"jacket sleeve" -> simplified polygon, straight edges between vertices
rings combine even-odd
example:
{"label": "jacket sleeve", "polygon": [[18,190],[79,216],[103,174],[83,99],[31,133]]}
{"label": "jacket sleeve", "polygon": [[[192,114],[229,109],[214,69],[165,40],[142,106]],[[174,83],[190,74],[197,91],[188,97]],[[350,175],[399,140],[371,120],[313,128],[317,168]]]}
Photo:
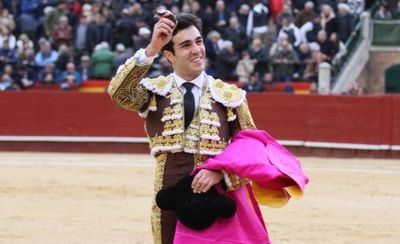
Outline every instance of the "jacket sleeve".
{"label": "jacket sleeve", "polygon": [[138,65],[136,62],[136,58],[130,58],[126,63],[121,65],[118,69],[117,73],[112,79],[110,83],[108,88],[108,92],[114,102],[123,108],[132,111],[142,111],[147,105],[149,101],[150,94],[140,83],[144,76],[150,68],[151,64]]}
{"label": "jacket sleeve", "polygon": [[247,100],[245,100],[240,106],[236,108],[236,112],[237,118],[239,124],[240,130],[252,129],[256,129],[256,126],[253,119],[248,105]]}

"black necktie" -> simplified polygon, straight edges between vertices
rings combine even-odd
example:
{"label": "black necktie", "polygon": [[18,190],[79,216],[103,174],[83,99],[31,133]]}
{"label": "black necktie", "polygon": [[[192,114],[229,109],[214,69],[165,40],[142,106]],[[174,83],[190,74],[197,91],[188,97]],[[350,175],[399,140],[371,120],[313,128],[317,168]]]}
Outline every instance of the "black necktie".
{"label": "black necktie", "polygon": [[195,103],[194,96],[192,92],[192,89],[194,85],[195,84],[187,82],[182,85],[185,87],[186,91],[184,95],[184,105],[185,125],[185,129],[187,128],[191,121],[192,121],[195,109]]}

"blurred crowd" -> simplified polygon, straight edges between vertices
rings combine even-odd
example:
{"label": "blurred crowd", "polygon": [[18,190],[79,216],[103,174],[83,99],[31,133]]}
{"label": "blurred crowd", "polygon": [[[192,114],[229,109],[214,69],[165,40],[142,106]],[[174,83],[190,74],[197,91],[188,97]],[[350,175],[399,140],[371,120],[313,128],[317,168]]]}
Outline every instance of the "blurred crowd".
{"label": "blurred crowd", "polygon": [[[371,1],[357,0],[314,0],[310,1],[302,0],[206,0],[202,1],[190,0],[166,0],[162,1],[132,0],[1,0],[0,5],[0,90],[25,89],[41,83],[51,83],[59,85],[60,89],[67,90],[80,85],[88,79],[110,79],[119,65],[125,62],[136,50],[146,47],[150,40],[152,28],[155,22],[152,12],[157,8],[169,9],[176,14],[182,12],[193,13],[203,20],[203,35],[207,53],[207,72],[215,77],[230,81],[238,81],[247,91],[263,91],[265,82],[316,81],[318,64],[322,62],[337,63],[346,52],[344,43],[352,36],[360,14]],[[151,68],[149,75],[156,76],[172,72],[168,62],[160,56]],[[384,5],[377,15],[382,18],[388,15]],[[399,10],[389,15],[398,16]]]}

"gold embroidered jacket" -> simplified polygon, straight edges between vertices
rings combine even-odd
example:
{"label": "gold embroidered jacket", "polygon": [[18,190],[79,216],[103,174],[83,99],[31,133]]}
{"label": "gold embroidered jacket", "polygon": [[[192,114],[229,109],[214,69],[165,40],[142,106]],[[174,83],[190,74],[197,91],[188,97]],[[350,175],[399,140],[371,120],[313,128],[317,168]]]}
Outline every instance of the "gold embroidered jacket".
{"label": "gold embroidered jacket", "polygon": [[237,87],[212,78],[208,75],[200,100],[198,112],[186,131],[184,130],[183,97],[172,76],[163,76],[153,79],[143,78],[150,66],[146,65],[142,66],[136,65],[136,59],[130,59],[126,64],[121,66],[109,86],[108,91],[114,102],[126,109],[138,112],[145,120],[146,131],[150,140],[151,153],[155,156],[160,152],[173,151],[184,151],[189,153],[213,156],[218,154],[224,149],[230,138],[237,130],[255,128],[254,124],[245,99],[245,92]]}
{"label": "gold embroidered jacket", "polygon": [[[226,146],[233,134],[239,130],[255,128],[245,97],[245,92],[233,85],[227,84],[208,75],[199,102],[199,107],[191,123],[185,131],[184,124],[184,117],[183,96],[172,76],[163,76],[153,79],[143,78],[151,65],[136,65],[136,60],[132,58],[120,66],[115,77],[111,80],[108,91],[113,101],[120,106],[128,110],[139,112],[140,116],[144,118],[146,131],[150,141],[151,154],[155,156],[157,160],[154,188],[156,194],[167,182],[163,182],[165,165],[169,158],[173,158],[173,152],[183,152],[193,155],[195,165],[203,163],[209,157],[219,154]],[[153,201],[152,214],[152,229],[155,243],[161,243],[161,211]],[[245,180],[240,179],[236,176],[224,173],[224,177],[229,190],[233,190],[240,186]]]}

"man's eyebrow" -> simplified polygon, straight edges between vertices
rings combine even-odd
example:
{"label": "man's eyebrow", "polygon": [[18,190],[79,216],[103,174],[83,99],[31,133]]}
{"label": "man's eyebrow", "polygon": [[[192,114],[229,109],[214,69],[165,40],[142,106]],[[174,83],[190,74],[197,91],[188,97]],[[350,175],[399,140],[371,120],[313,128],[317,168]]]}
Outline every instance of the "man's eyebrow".
{"label": "man's eyebrow", "polygon": [[183,41],[177,45],[180,47],[181,47],[185,45],[190,43],[192,41],[190,40],[186,40],[184,41]]}
{"label": "man's eyebrow", "polygon": [[[184,41],[183,41],[177,45],[180,47],[181,47],[192,42],[191,40],[186,40]],[[196,38],[195,41],[201,40],[204,39],[200,36]]]}

